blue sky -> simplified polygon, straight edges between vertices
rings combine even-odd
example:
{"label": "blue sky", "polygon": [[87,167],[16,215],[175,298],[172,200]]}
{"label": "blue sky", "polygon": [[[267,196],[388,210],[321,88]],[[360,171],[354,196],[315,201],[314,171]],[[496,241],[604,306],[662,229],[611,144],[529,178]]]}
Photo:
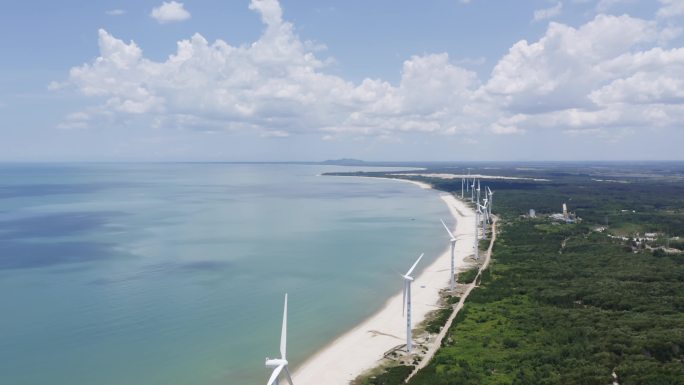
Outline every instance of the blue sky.
{"label": "blue sky", "polygon": [[682,123],[684,116],[684,4],[676,0],[627,0],[505,1],[483,0],[310,2],[263,0],[186,2],[140,1],[27,1],[8,4],[0,15],[0,37],[4,51],[0,63],[0,161],[320,160],[345,156],[373,160],[561,160],[684,159]]}

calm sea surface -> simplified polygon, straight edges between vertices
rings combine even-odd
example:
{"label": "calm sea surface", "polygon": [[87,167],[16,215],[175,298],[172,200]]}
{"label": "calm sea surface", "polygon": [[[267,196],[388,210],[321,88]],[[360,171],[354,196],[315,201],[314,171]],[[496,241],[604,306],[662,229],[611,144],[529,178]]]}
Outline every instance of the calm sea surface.
{"label": "calm sea surface", "polygon": [[406,183],[373,179],[316,176],[325,171],[353,171],[359,168],[288,165],[181,164],[113,164],[9,165],[0,165],[0,384],[13,385],[264,385],[270,373],[263,365],[264,357],[278,355],[283,294],[290,293],[288,358],[294,367],[309,355],[380,308],[387,298],[402,288],[398,272],[404,272],[421,251],[426,253],[425,267],[447,246],[438,218],[449,218],[447,209],[436,193]]}

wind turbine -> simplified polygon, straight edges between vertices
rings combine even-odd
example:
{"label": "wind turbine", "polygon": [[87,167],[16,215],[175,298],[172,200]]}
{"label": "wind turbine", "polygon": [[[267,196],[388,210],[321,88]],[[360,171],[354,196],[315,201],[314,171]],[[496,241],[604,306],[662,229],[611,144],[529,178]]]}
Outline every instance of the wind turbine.
{"label": "wind turbine", "polygon": [[485,239],[486,237],[486,227],[485,216],[484,211],[486,211],[486,207],[478,204],[478,212],[482,212],[482,216],[483,216],[481,220],[482,226],[482,239]]}
{"label": "wind turbine", "polygon": [[462,177],[462,188],[461,199],[465,198],[464,197],[464,189],[465,179],[466,178]]}
{"label": "wind turbine", "polygon": [[286,350],[287,328],[287,294],[285,294],[282,328],[281,333],[280,353],[282,358],[278,359],[272,359],[266,358],[265,366],[269,368],[274,368],[267,385],[279,385],[278,377],[284,368],[290,385],[294,384],[288,369],[288,362],[286,359]]}
{"label": "wind turbine", "polygon": [[468,169],[468,173],[465,179],[466,188],[466,192],[470,191],[469,190],[470,182],[470,169]]}
{"label": "wind turbine", "polygon": [[483,198],[484,217],[484,222],[488,224],[489,224],[489,218],[488,203],[488,199],[486,194],[485,193],[485,198]]}
{"label": "wind turbine", "polygon": [[492,211],[493,193],[489,188],[490,187],[487,187],[489,198],[489,214],[491,217]]}
{"label": "wind turbine", "polygon": [[424,254],[421,254],[405,275],[403,275],[404,281],[403,299],[402,316],[406,310],[407,320],[407,328],[406,332],[407,344],[406,342],[407,349],[407,353],[411,354],[410,353],[412,349],[412,342],[411,317],[412,313],[411,298],[411,283],[414,279],[411,274],[419,262],[422,258]]}
{"label": "wind turbine", "polygon": [[454,253],[456,241],[456,239],[442,219],[441,221],[443,225],[450,237],[451,251],[451,263],[450,288],[452,292],[454,290],[455,280]]}
{"label": "wind turbine", "polygon": [[474,257],[476,260],[479,259],[479,244],[478,246],[479,238],[478,230],[479,224],[479,218],[480,212],[479,207],[478,205],[476,212],[475,220],[475,224],[474,229],[475,227],[474,248]]}
{"label": "wind turbine", "polygon": [[479,206],[480,202],[480,189],[481,191],[480,184],[480,180],[478,180],[477,187],[477,203]]}
{"label": "wind turbine", "polygon": [[473,178],[473,181],[471,187],[471,202],[474,202],[474,198],[475,184],[475,178]]}

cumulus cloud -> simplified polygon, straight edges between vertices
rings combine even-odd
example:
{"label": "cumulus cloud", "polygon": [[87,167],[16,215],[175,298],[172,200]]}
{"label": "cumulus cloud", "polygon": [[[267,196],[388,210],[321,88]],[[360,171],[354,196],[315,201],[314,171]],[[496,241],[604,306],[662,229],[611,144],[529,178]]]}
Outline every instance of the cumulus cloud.
{"label": "cumulus cloud", "polygon": [[158,128],[252,131],[256,136],[280,138],[305,133],[318,133],[324,141],[346,136],[391,138],[404,133],[420,132],[435,135],[458,135],[475,138],[481,135],[523,135],[535,130],[556,130],[568,133],[610,131],[616,136],[620,131],[674,125],[684,117],[684,50],[658,47],[664,30],[657,22],[624,16],[599,15],[577,28],[552,21],[543,36],[536,41],[520,40],[499,59],[488,78],[482,80],[475,73],[460,66],[445,53],[416,55],[404,60],[398,83],[368,78],[356,83],[329,73],[327,60],[295,34],[293,24],[284,20],[280,4],[275,0],[252,0],[250,8],[259,14],[265,26],[262,36],[249,45],[233,46],[220,39],[210,43],[200,33],[178,42],[176,52],[163,61],[150,60],[134,41],[124,42],[103,29],[99,31],[100,55],[93,61],[71,69],[68,80],[54,89],[75,88],[88,97],[102,101],[97,107],[64,119],[63,128],[80,128],[106,121],[132,120]]}
{"label": "cumulus cloud", "polygon": [[[672,121],[681,114],[684,92],[684,84],[677,79],[684,75],[684,58],[680,49],[666,50],[658,46],[641,52],[640,47],[658,42],[659,32],[656,23],[626,16],[597,15],[595,19],[578,28],[552,22],[545,35],[536,42],[519,41],[496,65],[489,80],[483,88],[484,94],[493,97],[492,102],[502,105],[506,115],[523,115],[525,128],[570,129],[574,130],[615,129],[631,127],[657,127]],[[659,117],[658,123],[646,118]]]}
{"label": "cumulus cloud", "polygon": [[149,15],[160,23],[178,22],[186,20],[190,18],[191,14],[184,8],[184,4],[174,1],[169,2],[164,2],[161,6],[153,8],[153,9]]}
{"label": "cumulus cloud", "polygon": [[548,8],[536,10],[535,9],[533,17],[534,21],[539,21],[553,18],[559,15],[562,11],[563,6],[562,2],[558,2],[555,6]]}
{"label": "cumulus cloud", "polygon": [[669,18],[684,15],[684,2],[680,0],[659,0],[662,6],[657,12],[657,16],[661,18]]}

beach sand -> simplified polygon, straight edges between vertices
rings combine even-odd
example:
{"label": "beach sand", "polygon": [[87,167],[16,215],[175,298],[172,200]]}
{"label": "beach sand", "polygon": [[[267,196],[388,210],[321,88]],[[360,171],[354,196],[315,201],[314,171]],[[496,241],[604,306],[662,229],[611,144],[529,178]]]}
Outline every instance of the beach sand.
{"label": "beach sand", "polygon": [[[405,343],[406,321],[402,314],[402,293],[398,292],[386,302],[382,309],[352,329],[336,339],[301,365],[295,365],[296,369],[293,375],[293,380],[296,385],[346,385],[363,373],[379,365],[385,352],[397,346]],[[445,233],[445,251],[415,279],[412,285],[413,319],[413,327],[421,323],[429,312],[436,310],[440,299],[439,291],[448,287],[450,279],[450,247]],[[473,254],[474,230],[473,232],[474,212],[467,205],[449,194],[443,193],[439,196],[447,204],[452,215],[458,225],[453,233],[458,239],[455,250],[455,260],[458,272],[465,264],[464,259]],[[428,185],[420,182],[407,181],[418,185],[423,188],[432,188]]]}

